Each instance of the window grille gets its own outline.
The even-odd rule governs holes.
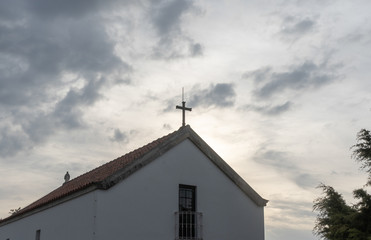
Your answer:
[[[189,211],[185,211],[181,212],[176,212],[175,215],[175,239],[178,240],[202,240],[202,213]]]

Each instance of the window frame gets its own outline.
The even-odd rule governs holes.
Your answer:
[[[179,184],[178,197],[178,208],[179,212],[187,211],[196,212],[197,210],[197,195],[196,190],[197,190],[196,186],[191,185]],[[187,208],[187,207],[182,208],[182,205],[187,205],[187,200],[191,199],[191,208]],[[187,196],[187,192],[190,192],[188,191],[192,192],[192,196],[191,197]],[[181,192],[184,190],[185,190],[183,193]]]

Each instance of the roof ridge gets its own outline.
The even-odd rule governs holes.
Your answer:
[[[126,157],[126,158],[137,153],[141,153],[141,155],[145,154],[145,152],[142,153],[141,152],[141,150],[144,150],[145,148],[150,146],[150,145],[166,139],[171,135],[177,132],[179,130],[176,130],[164,136],[158,138],[152,141],[127,153],[114,159],[103,164],[99,166],[76,177],[72,179],[65,184],[67,184],[70,182],[89,174],[90,173],[103,168],[106,166]]]
[[[169,135],[173,134],[178,131],[174,131],[174,132],[168,134],[162,137],[156,139],[151,142],[141,146],[141,147],[134,149],[127,153],[112,160],[105,163],[78,176],[72,179],[65,184],[67,184],[72,181],[74,181],[74,180],[84,176],[98,169],[100,169],[114,162],[124,158],[132,154],[134,154],[138,152],[140,152],[140,150],[144,149],[148,146],[158,141],[168,137]]]
[[[123,155],[101,165],[74,178],[53,190],[25,207],[15,214],[0,220],[0,223],[24,214],[47,204],[88,187],[94,185],[103,181],[108,177],[114,174],[136,160],[142,157],[159,145],[178,133],[186,127],[181,127],[181,128],[156,139],[150,142]]]
[[[188,138],[225,174],[249,197],[259,206],[265,206],[268,201],[263,198],[240,176],[188,125],[181,127],[177,130],[129,152],[117,158],[99,166],[65,183],[49,193],[25,207],[17,213],[6,218],[0,221],[0,226],[53,206],[69,200],[97,189],[107,189],[134,173],[139,169],[160,156],[179,143]]]

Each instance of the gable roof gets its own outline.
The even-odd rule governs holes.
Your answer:
[[[224,160],[193,131],[189,125],[187,125],[174,132],[162,137],[118,158],[96,168],[65,183],[61,186],[48,194],[5,219],[0,221],[0,226],[53,206],[97,189],[101,189],[106,190],[129,176],[141,168],[162,155],[178,144],[187,139],[191,140],[217,167],[223,172],[258,206],[265,206],[268,201],[264,199],[245,182]]]

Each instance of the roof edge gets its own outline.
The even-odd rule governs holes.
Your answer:
[[[152,149],[141,157],[130,163],[126,166],[114,174],[105,179],[99,183],[98,182],[98,187],[105,190],[113,186],[131,175],[140,169],[164,154],[169,150],[183,141],[189,136],[187,126],[179,128],[179,130],[175,132],[165,141]]]
[[[188,138],[212,161],[221,171],[229,177],[231,181],[235,183],[249,198],[253,200],[256,205],[264,207],[268,202],[268,200],[264,199],[235,171],[207,144],[188,124],[186,127],[189,134]]]
[[[264,199],[236,172],[201,138],[189,125],[181,127],[170,137],[165,141],[152,149],[142,157],[131,163],[127,166],[99,183],[99,188],[104,189],[108,189],[137,171],[162,155],[175,146],[187,139],[188,139],[198,148],[234,183],[258,206],[265,207],[269,200]]]
[[[176,131],[170,135],[168,139],[158,145],[145,154],[110,176],[101,181],[92,184],[80,189],[73,193],[31,210],[0,220],[0,226],[2,226],[12,222],[49,208],[98,189],[106,190],[120,182],[151,162],[164,154],[175,146],[188,139],[197,147],[233,182],[257,205],[262,207],[266,206],[268,200],[263,198],[236,172],[198,135],[189,125],[181,127]]]
[[[154,148],[143,156],[100,183],[102,189],[107,189],[126,178],[162,155],[175,146],[187,139],[188,139],[198,148],[234,183],[258,206],[265,207],[269,200],[264,199],[235,171],[200,137],[189,125],[181,127],[170,137],[165,141]]]
[[[55,200],[53,201],[40,206],[34,209],[29,210],[24,212],[20,212],[20,213],[13,216],[12,215],[0,220],[0,227],[6,225],[24,218],[34,214],[45,210],[50,208],[68,201],[86,194],[98,189],[97,185],[94,184],[79,190],[71,194]]]

